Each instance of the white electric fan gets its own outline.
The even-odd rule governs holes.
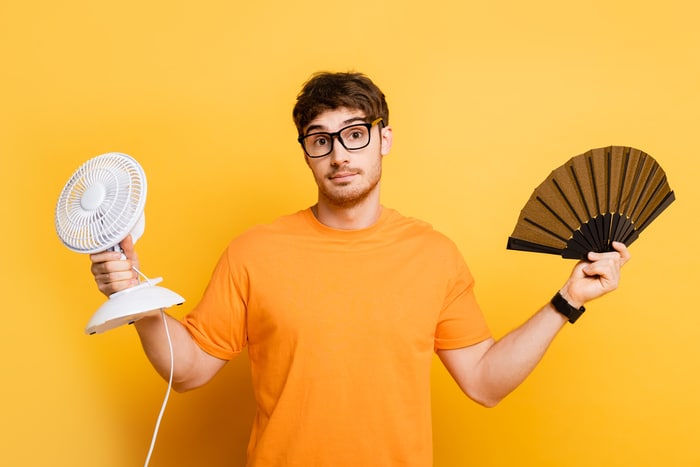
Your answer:
[[[146,177],[142,168],[134,158],[123,153],[111,152],[92,158],[79,167],[64,186],[57,203],[55,217],[57,234],[66,247],[75,252],[90,254],[108,250],[121,251],[119,243],[130,234],[134,243],[143,234],[145,225],[144,209],[147,189]],[[184,303],[184,298],[170,290],[156,285],[162,278],[149,279],[137,271],[145,280],[136,286],[113,294],[94,314],[84,330],[88,334],[101,333],[137,320],[150,313],[158,313],[160,309]]]

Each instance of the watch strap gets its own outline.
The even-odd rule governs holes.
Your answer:
[[[552,304],[556,311],[568,318],[569,323],[574,323],[585,311],[584,307],[577,308],[572,306],[558,291],[551,300],[551,304]]]

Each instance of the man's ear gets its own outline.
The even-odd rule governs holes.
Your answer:
[[[393,134],[392,129],[389,125],[380,129],[381,133],[381,155],[384,156],[388,154],[392,146],[393,140]]]

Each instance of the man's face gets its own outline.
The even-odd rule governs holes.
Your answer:
[[[324,202],[339,207],[351,207],[357,205],[372,195],[378,195],[382,166],[382,157],[388,153],[391,146],[391,128],[375,125],[370,130],[370,142],[366,147],[356,150],[348,150],[335,138],[333,142],[333,150],[326,156],[318,158],[306,157],[306,161],[312,172],[319,190],[319,202]],[[304,135],[320,132],[334,133],[348,126],[360,123],[368,123],[362,111],[344,108],[324,112],[311,121],[305,130]]]

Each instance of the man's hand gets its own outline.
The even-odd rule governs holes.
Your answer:
[[[107,251],[90,255],[90,259],[92,263],[91,270],[100,291],[107,296],[136,285],[139,283],[137,271],[133,268],[139,269],[138,258],[130,235],[120,243],[123,253],[112,251]]]
[[[630,260],[631,256],[625,245],[619,242],[613,242],[612,246],[617,251],[602,253],[592,252],[588,254],[588,261],[582,261],[575,266],[570,277],[560,291],[561,295],[573,306],[579,307],[590,301],[616,289],[619,283],[621,267]]]

